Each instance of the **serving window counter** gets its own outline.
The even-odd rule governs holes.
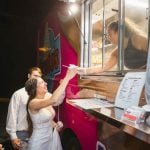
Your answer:
[[[96,150],[102,149],[104,150],[108,149],[115,150],[131,150],[129,149],[148,150],[150,147],[150,127],[145,124],[144,122],[136,123],[131,122],[126,120],[123,120],[122,117],[124,113],[124,109],[118,108],[113,106],[113,107],[90,108],[86,108],[84,104],[86,103],[83,103],[83,107],[75,102],[80,101],[91,100],[100,99],[104,99],[111,103],[111,104],[115,102],[115,98],[121,82],[123,78],[122,76],[118,77],[88,76],[84,76],[80,82],[81,90],[78,94],[78,97],[80,94],[80,98],[72,99],[67,99],[67,105],[69,105],[74,108],[84,113],[87,118],[89,118],[88,120],[93,117],[97,120],[98,124],[96,128],[97,135]],[[146,103],[143,91],[140,98],[139,106],[141,106],[145,104]],[[90,126],[89,129],[90,131]]]
[[[83,107],[75,102],[87,101],[98,99],[104,99],[111,103],[109,104],[114,104],[117,92],[119,88],[120,84],[123,79],[122,75],[117,77],[115,76],[84,76],[79,82],[80,87],[80,91],[72,98],[67,98],[66,103],[66,108],[70,116],[71,125],[67,126],[67,128],[71,128],[75,134],[79,141],[82,150],[86,149],[89,150],[92,148],[94,150],[131,150],[135,149],[142,150],[148,150],[150,147],[150,128],[143,122],[137,124],[121,119],[124,113],[124,109],[122,109],[115,107],[87,108],[85,106],[83,102]],[[139,107],[146,103],[143,91],[140,98]],[[79,123],[80,121],[80,125],[78,125]]]
[[[131,150],[135,149],[142,150],[148,150],[150,147],[150,129],[145,123],[135,124],[134,124],[130,122],[122,121],[122,119],[121,118],[124,112],[124,110],[115,107],[107,108],[102,108],[88,109],[84,109],[84,108],[80,106],[80,107],[73,102],[73,100],[69,99],[67,101],[68,104],[73,106],[74,107],[83,111],[90,115],[94,116],[99,121],[97,130],[98,138],[97,147],[96,145],[97,150],[102,149],[121,150]]]

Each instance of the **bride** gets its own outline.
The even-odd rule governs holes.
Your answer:
[[[29,99],[27,105],[27,115],[29,130],[30,136],[28,144],[28,150],[42,150],[40,149],[47,150],[62,150],[60,139],[59,135],[57,131],[58,130],[63,126],[61,122],[59,120],[56,124],[53,120],[55,115],[55,112],[52,106],[60,103],[61,97],[64,92],[67,85],[70,79],[71,79],[75,76],[77,71],[76,68],[71,68],[69,69],[68,69],[67,73],[63,80],[59,86],[54,92],[53,94],[47,93],[47,84],[42,78],[30,79],[26,82],[25,87],[26,90],[29,95]]]

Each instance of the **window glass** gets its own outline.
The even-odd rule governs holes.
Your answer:
[[[91,37],[92,35],[91,46],[91,66],[101,65],[103,68],[103,64],[110,58],[111,51],[117,46],[113,44],[112,44],[109,38],[109,36],[107,32],[107,26],[110,22],[118,20],[118,0],[107,0],[103,1],[99,0],[97,0],[92,3],[92,13],[91,18],[92,26],[92,32]],[[116,70],[116,67],[114,67],[113,70]]]
[[[87,42],[84,46],[84,50],[89,52],[87,53],[90,53],[83,59],[89,61],[89,66],[93,66],[100,65],[103,67],[103,65],[110,57],[111,50],[116,46],[111,43],[108,37],[107,30],[107,26],[110,22],[114,20],[118,20],[118,0],[105,0],[103,4],[103,1],[101,0],[96,0],[89,3],[88,2],[86,6],[85,9],[85,25],[84,31],[86,40],[88,41],[88,45]],[[88,62],[83,62],[87,65],[84,66],[87,66]],[[85,49],[89,47],[89,51]],[[87,30],[88,26],[89,28],[88,33]],[[88,7],[87,6],[88,4],[90,6]],[[90,8],[89,11],[87,8]],[[86,15],[87,13],[89,16]],[[89,58],[89,59],[86,58],[90,57]],[[88,11],[89,13],[86,12]],[[86,24],[89,23],[88,25]]]
[[[148,14],[146,14],[148,10],[148,0],[142,0],[144,1],[139,0],[135,0],[133,1],[129,0],[125,0],[125,29],[124,42],[125,40],[128,42],[124,43],[124,68],[125,70],[134,69],[145,69],[146,67],[147,58],[148,42],[148,16],[145,16]]]
[[[82,49],[81,56],[81,66],[86,67],[91,66],[95,66],[99,65],[103,67],[110,60],[112,65],[108,71],[120,71],[120,67],[119,69],[118,66],[123,66],[123,70],[142,69],[146,67],[147,54],[148,44],[148,0],[133,0],[135,1],[128,0],[120,1],[124,2],[122,8],[119,5],[120,0],[89,0],[84,4],[83,27],[83,32],[85,36]],[[114,22],[117,23],[117,27],[118,29],[114,32],[115,29],[110,30],[108,27]],[[120,15],[123,19],[124,25],[120,25]],[[122,48],[119,47],[119,43],[122,43]],[[119,12],[123,11],[122,16],[119,13]],[[120,10],[120,9],[124,8],[124,10]],[[123,34],[118,34],[121,32]],[[122,39],[122,41],[119,40]],[[119,65],[118,64],[119,61]]]

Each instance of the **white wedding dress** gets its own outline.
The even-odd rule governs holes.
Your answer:
[[[38,113],[34,114],[29,111],[31,118],[31,119],[33,123],[33,132],[29,140],[28,145],[28,150],[62,150],[62,148],[59,135],[56,129],[53,130],[52,123],[53,119],[55,115],[55,113],[54,109],[50,109],[52,110],[51,112],[49,111],[45,108],[41,109],[40,109]]]

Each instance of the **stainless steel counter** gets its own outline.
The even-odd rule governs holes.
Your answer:
[[[123,121],[121,118],[125,110],[114,107],[106,108],[84,109],[84,107],[79,106],[74,103],[70,98],[69,100],[68,98],[67,103],[77,108],[82,110],[83,111],[88,112],[91,116],[91,114],[97,118],[98,119],[108,123],[108,124],[112,125],[122,131],[137,138],[138,139],[147,143],[148,144],[150,144],[150,127],[148,127],[145,123],[141,123],[137,124],[127,121]]]

